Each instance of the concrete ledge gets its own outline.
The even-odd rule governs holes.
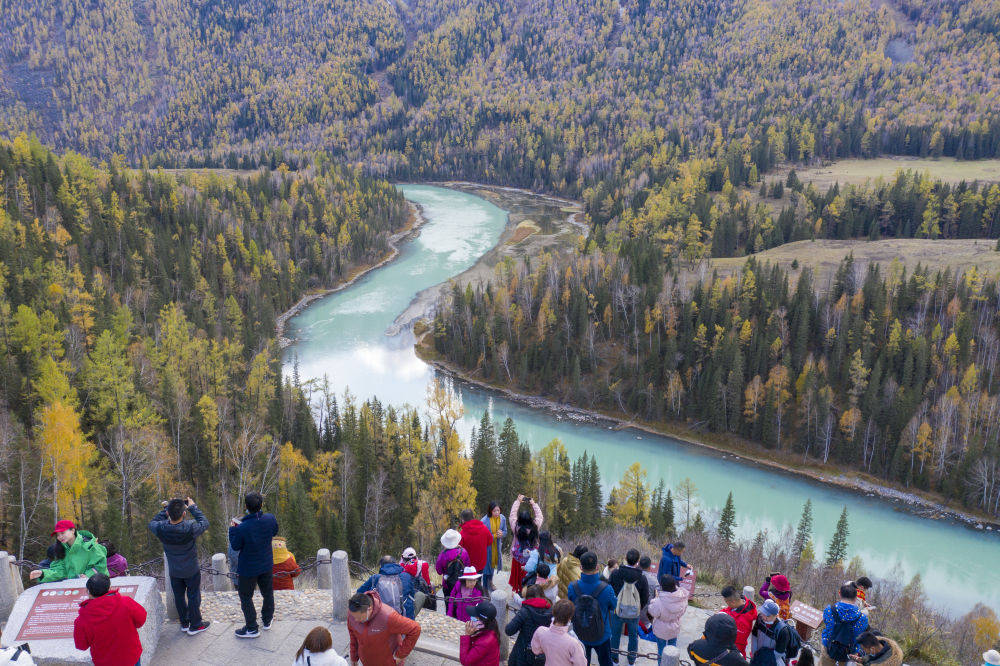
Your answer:
[[[459,662],[459,647],[457,644],[443,641],[438,639],[421,637],[415,646],[414,651],[423,653]]]

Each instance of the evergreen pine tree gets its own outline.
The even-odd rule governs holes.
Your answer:
[[[674,502],[672,495],[672,491],[668,488],[663,507],[663,519],[666,526],[666,535],[671,536],[676,532],[675,525]]]
[[[846,557],[847,553],[849,529],[848,524],[848,512],[845,506],[837,523],[834,535],[826,552],[826,562],[827,566],[833,566],[844,561]]]
[[[488,411],[484,411],[478,430],[473,432],[472,440],[472,484],[476,491],[481,504],[499,500],[500,474],[497,457],[495,432]]]
[[[510,507],[519,494],[525,493],[525,473],[524,450],[521,445],[513,420],[508,417],[505,421],[498,440],[497,451],[498,466],[500,473],[497,491],[502,508]]]
[[[663,511],[665,496],[665,484],[662,478],[653,493],[651,499],[649,516],[650,534],[654,540],[658,541],[667,535]]]
[[[813,520],[811,499],[808,499],[804,506],[800,520],[796,530],[792,548],[792,559],[796,566],[801,562],[802,554],[806,545],[811,539],[812,524]]]
[[[723,509],[721,513],[717,531],[719,539],[727,545],[731,545],[734,539],[734,527],[736,526],[734,502],[732,492],[730,491]]]
[[[705,531],[705,525],[700,511],[696,513],[695,518],[691,522],[689,530],[691,532],[699,535],[703,535]]]

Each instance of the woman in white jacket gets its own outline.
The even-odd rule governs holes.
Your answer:
[[[658,654],[662,654],[665,645],[676,645],[680,629],[681,619],[687,609],[689,596],[687,590],[678,588],[676,579],[671,574],[666,574],[660,577],[660,589],[654,599],[648,604],[647,613],[653,619],[652,630],[657,640]]]
[[[332,646],[332,635],[325,627],[317,626],[309,632],[297,653],[293,666],[348,666],[348,662],[335,651]]]

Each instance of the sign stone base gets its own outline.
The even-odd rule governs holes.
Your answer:
[[[81,578],[32,586],[19,595],[0,637],[0,647],[5,648],[26,643],[30,645],[31,654],[36,664],[53,665],[91,663],[90,652],[76,650],[72,636],[73,625],[79,600],[87,598],[86,580]],[[112,579],[112,590],[120,588],[122,593],[135,599],[147,612],[146,622],[138,631],[143,647],[142,661],[147,664],[154,654],[165,617],[165,610],[156,579],[143,576],[117,577]],[[52,638],[38,638],[47,634]]]

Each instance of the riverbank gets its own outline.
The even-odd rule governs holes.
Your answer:
[[[399,246],[404,240],[408,240],[416,236],[427,220],[420,205],[407,199],[410,210],[410,214],[407,224],[389,238],[390,251],[380,260],[374,264],[357,268],[347,279],[334,287],[320,290],[306,294],[294,305],[276,318],[276,335],[280,348],[285,348],[294,341],[284,336],[284,328],[289,320],[315,301],[331,294],[336,293],[349,287],[364,276],[394,260],[399,254]]]
[[[497,265],[506,259],[517,262],[535,259],[545,253],[557,255],[575,251],[580,235],[585,234],[588,228],[579,219],[583,214],[582,204],[571,200],[533,193],[526,190],[458,181],[449,181],[432,184],[483,198],[507,212],[507,223],[495,246],[480,256],[472,266],[447,281],[418,292],[404,311],[399,314],[386,334],[392,337],[419,320],[432,318],[436,304],[456,284],[460,287],[485,285],[494,276]]]
[[[566,419],[621,430],[634,430],[657,436],[670,437],[686,444],[710,450],[724,457],[734,457],[744,464],[759,466],[783,473],[793,475],[867,496],[876,497],[897,505],[897,509],[925,518],[955,522],[974,530],[1000,533],[1000,522],[985,516],[952,507],[930,494],[922,494],[884,484],[879,480],[855,470],[834,474],[820,464],[812,463],[799,465],[770,457],[768,451],[744,439],[728,434],[711,434],[699,433],[682,424],[655,423],[638,421],[622,414],[585,409],[546,398],[523,393],[473,377],[461,369],[438,358],[426,340],[426,335],[420,335],[415,344],[415,351],[418,357],[437,371],[455,380],[501,395],[506,399],[536,409],[545,410],[555,414],[557,419]]]

